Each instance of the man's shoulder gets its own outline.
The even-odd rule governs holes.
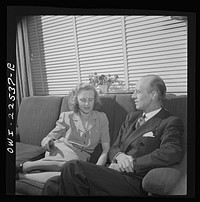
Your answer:
[[[165,118],[176,119],[180,119],[180,118],[166,109],[164,108],[162,108],[161,112],[160,110],[160,115],[164,117]]]
[[[163,123],[174,124],[180,124],[182,125],[183,123],[181,119],[181,118],[174,114],[163,108],[160,112],[160,114],[159,118],[161,118]]]

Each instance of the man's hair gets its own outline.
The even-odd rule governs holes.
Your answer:
[[[75,89],[73,89],[69,96],[68,103],[70,110],[74,111],[76,114],[79,110],[79,106],[77,97],[80,93],[80,92],[84,91],[91,90],[94,92],[94,105],[93,109],[96,110],[100,108],[101,104],[101,103],[98,93],[93,85],[92,85],[88,83],[81,83],[77,85]]]
[[[149,86],[150,84],[149,88],[150,88],[149,90],[153,91],[153,90],[157,92],[158,94],[158,100],[162,102],[163,102],[164,99],[166,95],[166,86],[162,78],[156,75],[148,75],[144,77],[151,77],[149,78],[153,77],[152,78],[150,81]]]

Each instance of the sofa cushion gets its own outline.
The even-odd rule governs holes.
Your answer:
[[[33,97],[28,97],[24,98],[20,106],[19,112],[18,115],[18,125],[20,136],[20,142],[40,146],[42,140],[55,126],[60,114],[60,110],[62,99],[62,97],[50,96],[31,96]]]
[[[168,195],[173,189],[176,185],[181,176],[181,172],[177,169],[173,168],[166,167],[168,168],[157,168],[150,170],[147,174],[143,179],[142,184],[143,189],[148,192],[153,194],[164,195]]]
[[[20,165],[19,164],[29,160],[36,160],[40,159],[44,157],[45,151],[42,147],[28,144],[20,143],[21,142],[16,142],[16,166]]]
[[[15,182],[16,190],[16,194],[25,195],[42,195],[43,191],[44,185],[43,183],[31,180],[24,179],[22,180],[18,180]]]

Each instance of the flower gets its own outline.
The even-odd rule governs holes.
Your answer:
[[[111,74],[105,75],[103,74],[99,76],[100,75],[97,75],[96,71],[94,74],[90,75],[89,74],[89,78],[90,84],[91,84],[96,87],[100,85],[105,85],[106,83],[109,87],[113,84],[123,85],[123,81],[119,81],[118,78],[119,80],[119,76],[116,74],[112,76]]]

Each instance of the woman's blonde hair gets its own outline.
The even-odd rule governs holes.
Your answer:
[[[94,105],[93,109],[96,110],[100,108],[101,104],[101,103],[98,93],[93,85],[92,85],[88,83],[81,83],[77,85],[75,89],[73,89],[69,96],[68,103],[70,110],[71,110],[77,113],[79,110],[79,106],[77,97],[80,93],[81,92],[85,90],[85,91],[90,90],[92,90],[94,93]]]

